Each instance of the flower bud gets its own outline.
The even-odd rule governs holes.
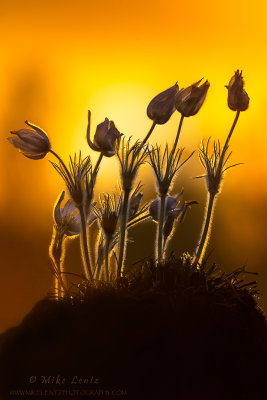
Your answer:
[[[116,146],[119,145],[122,134],[118,130],[115,125],[113,121],[111,121],[107,118],[105,118],[105,121],[101,123],[97,126],[96,130],[93,143],[90,138],[90,111],[89,113],[89,117],[87,135],[87,142],[91,149],[99,152],[103,153],[104,156],[108,157],[112,157],[116,152]]]
[[[242,71],[237,70],[234,75],[231,79],[228,86],[225,87],[228,89],[228,105],[231,110],[236,111],[244,111],[248,108],[249,104],[249,97],[245,90],[243,89],[244,85],[244,81],[242,75]]]
[[[115,212],[117,211],[112,211],[108,213],[103,212],[101,223],[102,228],[106,236],[111,237],[113,236],[116,230],[118,219],[118,214]]]
[[[206,81],[201,85],[199,86],[201,80],[184,89],[181,89],[177,95],[175,105],[177,110],[185,117],[189,117],[197,114],[204,102],[207,94],[208,89],[210,85],[208,81]]]
[[[129,203],[129,219],[133,218],[136,214],[140,206],[140,204],[143,198],[143,194],[141,192],[136,195],[137,196],[132,196]]]
[[[36,160],[44,158],[51,148],[50,142],[47,136],[43,130],[33,124],[31,124],[27,121],[24,122],[33,129],[21,129],[17,131],[11,131],[11,133],[17,135],[17,137],[12,137],[8,139],[14,146],[20,150],[25,157]]]
[[[147,108],[147,116],[157,124],[164,124],[168,121],[175,110],[175,99],[179,89],[177,82],[175,85],[162,92],[152,99]]]

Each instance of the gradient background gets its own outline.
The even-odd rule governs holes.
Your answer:
[[[84,155],[90,153],[94,162],[98,156],[88,149],[85,137],[88,109],[92,110],[92,129],[106,117],[111,118],[125,135],[143,138],[152,123],[146,116],[147,103],[159,92],[178,82],[181,88],[204,77],[209,79],[211,86],[205,104],[197,116],[185,120],[180,143],[189,151],[194,150],[202,138],[212,137],[225,140],[235,114],[227,108],[227,92],[225,86],[237,68],[244,70],[245,86],[251,100],[249,110],[242,113],[231,142],[232,162],[246,163],[229,171],[217,204],[209,250],[213,250],[210,259],[228,271],[246,264],[248,270],[257,271],[262,304],[267,310],[267,258],[266,238],[267,224],[266,107],[267,103],[266,80],[267,57],[266,48],[267,37],[266,28],[267,5],[265,0],[250,2],[227,0],[219,3],[212,0],[181,2],[176,0],[166,1],[91,0],[61,1],[6,0],[1,2],[0,15],[1,42],[0,107],[1,111],[0,126],[1,137],[0,156],[0,195],[1,241],[0,298],[1,310],[0,331],[18,323],[34,304],[51,290],[53,282],[49,269],[48,248],[52,231],[52,209],[55,199],[64,187],[60,178],[48,163],[52,155],[41,161],[27,160],[6,141],[9,131],[22,128],[26,119],[39,125],[48,133],[54,148],[66,161],[69,155],[80,149]],[[190,179],[202,173],[199,159],[195,156],[176,179],[173,193],[185,187],[184,199],[198,200],[200,205],[191,210],[183,225],[179,225],[171,246],[177,252],[194,249],[201,229],[206,194],[204,181]],[[129,245],[129,259],[134,262],[152,252],[155,229],[153,222],[148,222],[131,233],[136,243]],[[96,192],[113,190],[118,176],[116,159],[105,159],[101,168]],[[151,143],[173,142],[180,116],[176,112],[167,124],[156,128],[151,138]],[[78,239],[69,242],[66,267],[68,271],[81,272]],[[155,196],[151,169],[147,165],[141,172],[141,179],[145,182],[144,197],[149,200]]]

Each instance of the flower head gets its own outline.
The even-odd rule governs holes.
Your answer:
[[[244,111],[248,108],[249,104],[249,97],[245,90],[243,89],[244,85],[244,81],[242,75],[242,71],[237,70],[234,75],[231,79],[229,83],[230,84],[225,87],[228,89],[228,105],[231,110],[236,111]]]
[[[25,157],[36,160],[44,158],[51,148],[51,145],[49,139],[43,130],[37,126],[26,121],[24,122],[33,129],[21,129],[17,131],[11,131],[12,134],[17,135],[17,137],[13,137],[7,138],[14,146],[20,150]]]
[[[147,108],[147,116],[157,124],[164,124],[168,121],[175,110],[175,102],[176,96],[179,90],[177,82],[175,85],[160,93],[152,99]]]
[[[95,212],[98,218],[99,218],[99,222],[101,226],[106,237],[112,238],[116,231],[118,221],[120,213],[121,205],[121,195],[117,203],[115,195],[112,196],[108,194],[104,194],[104,195],[100,197],[101,208],[97,209],[95,207]]]
[[[203,84],[199,86],[201,80],[184,89],[181,89],[177,95],[175,105],[177,110],[185,117],[189,117],[197,114],[204,102],[210,85],[207,79]]]
[[[91,114],[89,110],[88,115],[88,119],[87,140],[88,144],[92,150],[94,150],[103,153],[104,156],[108,157],[112,157],[116,152],[116,146],[119,145],[122,134],[118,130],[115,125],[113,121],[111,121],[107,118],[105,118],[105,121],[99,124],[96,129],[93,142],[91,141],[90,136],[90,118]]]
[[[194,178],[200,178],[205,177],[206,181],[207,190],[211,195],[216,196],[220,191],[223,178],[225,171],[233,167],[242,164],[240,163],[228,166],[226,165],[232,153],[231,151],[227,156],[226,151],[228,148],[228,146],[222,150],[219,140],[213,142],[212,150],[210,152],[210,137],[206,143],[202,139],[199,151],[199,157],[200,161],[206,172],[206,174],[199,176]]]
[[[53,215],[56,228],[59,231],[63,234],[67,236],[72,236],[79,235],[82,229],[81,220],[80,214],[73,200],[69,199],[61,209],[61,204],[63,200],[65,195],[65,191],[62,192],[57,201],[54,208],[54,213]],[[87,226],[93,223],[97,218],[95,215],[90,216],[90,212],[87,218]],[[92,204],[92,208],[93,207],[96,203]]]
[[[164,224],[163,227],[164,243],[165,243],[172,231],[175,220],[180,219],[180,222],[182,222],[187,211],[190,206],[194,204],[199,204],[195,201],[186,201],[181,207],[179,204],[179,198],[183,193],[183,189],[180,193],[175,196],[167,196],[165,202]],[[155,199],[157,200],[152,201],[149,208],[149,212],[154,221],[159,222],[160,210],[160,199]]]
[[[177,210],[178,202],[179,197],[183,194],[183,189],[180,193],[175,196],[167,196],[165,201],[165,205],[164,222],[166,222],[168,215],[171,214],[176,217],[177,219],[178,215],[175,210]],[[150,206],[149,207],[149,212],[154,221],[159,222],[160,210],[160,204],[161,200],[158,198],[151,202]]]

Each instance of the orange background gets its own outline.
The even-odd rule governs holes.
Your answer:
[[[267,223],[266,113],[267,98],[265,73],[267,66],[266,45],[267,39],[266,28],[267,6],[265,0],[250,2],[232,1],[216,2],[212,0],[183,2],[173,1],[84,0],[68,1],[6,1],[1,2],[0,17],[1,69],[0,80],[1,140],[0,153],[1,261],[0,278],[1,330],[18,323],[27,311],[51,289],[53,283],[49,269],[48,250],[52,229],[51,213],[54,202],[64,185],[48,162],[52,155],[41,161],[33,161],[25,158],[5,140],[10,130],[23,128],[26,119],[39,125],[48,133],[54,149],[65,159],[80,148],[85,156],[90,153],[94,162],[97,156],[88,148],[85,137],[88,109],[92,110],[92,129],[106,117],[114,120],[118,128],[127,136],[143,138],[152,123],[146,116],[146,107],[153,96],[177,82],[182,88],[205,76],[211,84],[205,104],[197,116],[185,120],[180,143],[190,151],[195,149],[202,137],[226,138],[235,114],[227,108],[225,86],[237,68],[243,69],[248,94],[251,100],[249,110],[242,113],[231,142],[233,152],[232,161],[246,163],[229,171],[225,179],[223,190],[217,203],[213,229],[209,249],[214,249],[210,259],[219,263],[222,269],[230,270],[246,264],[248,270],[259,272],[259,287],[266,310],[267,302],[266,229]],[[194,251],[201,227],[206,195],[204,181],[190,179],[203,173],[196,154],[176,181],[174,192],[184,186],[185,198],[198,200],[201,204],[193,209],[173,239],[173,249]],[[118,176],[116,159],[104,159],[97,186],[97,191],[113,190]],[[167,125],[156,127],[150,143],[173,142],[180,115],[176,112]],[[147,255],[150,243],[143,243],[140,227],[135,234],[135,245],[130,245],[129,254],[131,260],[136,260],[136,248],[140,247],[140,255]],[[76,239],[70,243],[69,270],[80,271],[79,245]],[[152,183],[152,171],[146,166],[140,174],[145,184],[144,193],[146,200],[156,195]],[[147,222],[146,227],[154,235],[154,226]]]

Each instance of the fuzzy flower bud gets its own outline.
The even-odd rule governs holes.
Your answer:
[[[177,110],[185,117],[189,117],[197,114],[204,102],[210,85],[208,81],[206,81],[201,85],[199,87],[201,80],[184,89],[181,89],[177,95],[175,105]]]
[[[157,124],[164,124],[168,121],[175,110],[175,102],[176,96],[179,90],[177,82],[175,85],[160,93],[152,99],[147,108],[147,116]]]
[[[129,206],[129,212],[128,210],[129,215],[129,219],[133,218],[136,214],[140,206],[140,204],[143,198],[143,194],[141,192],[134,196],[130,199]]]
[[[21,151],[24,156],[31,159],[36,160],[44,158],[51,148],[51,145],[49,139],[43,130],[35,125],[25,121],[25,123],[33,129],[21,129],[17,131],[11,131],[11,133],[17,135],[17,137],[12,137],[8,139],[13,145]]]
[[[244,111],[248,108],[249,104],[249,97],[245,90],[243,89],[244,85],[244,81],[242,75],[242,71],[237,70],[234,75],[231,79],[229,83],[230,84],[225,87],[228,89],[228,105],[231,110],[236,111]]]
[[[102,214],[103,212],[101,223],[102,228],[106,236],[111,237],[113,236],[116,230],[118,219],[118,214],[114,211],[112,211],[108,213],[105,213],[103,210]]]
[[[103,153],[104,156],[108,157],[112,157],[116,152],[116,146],[119,145],[122,134],[118,130],[115,125],[113,121],[111,121],[107,118],[105,118],[105,121],[99,124],[96,129],[93,142],[91,141],[90,136],[90,111],[89,114],[88,122],[87,137],[87,142],[91,149],[99,152]]]

